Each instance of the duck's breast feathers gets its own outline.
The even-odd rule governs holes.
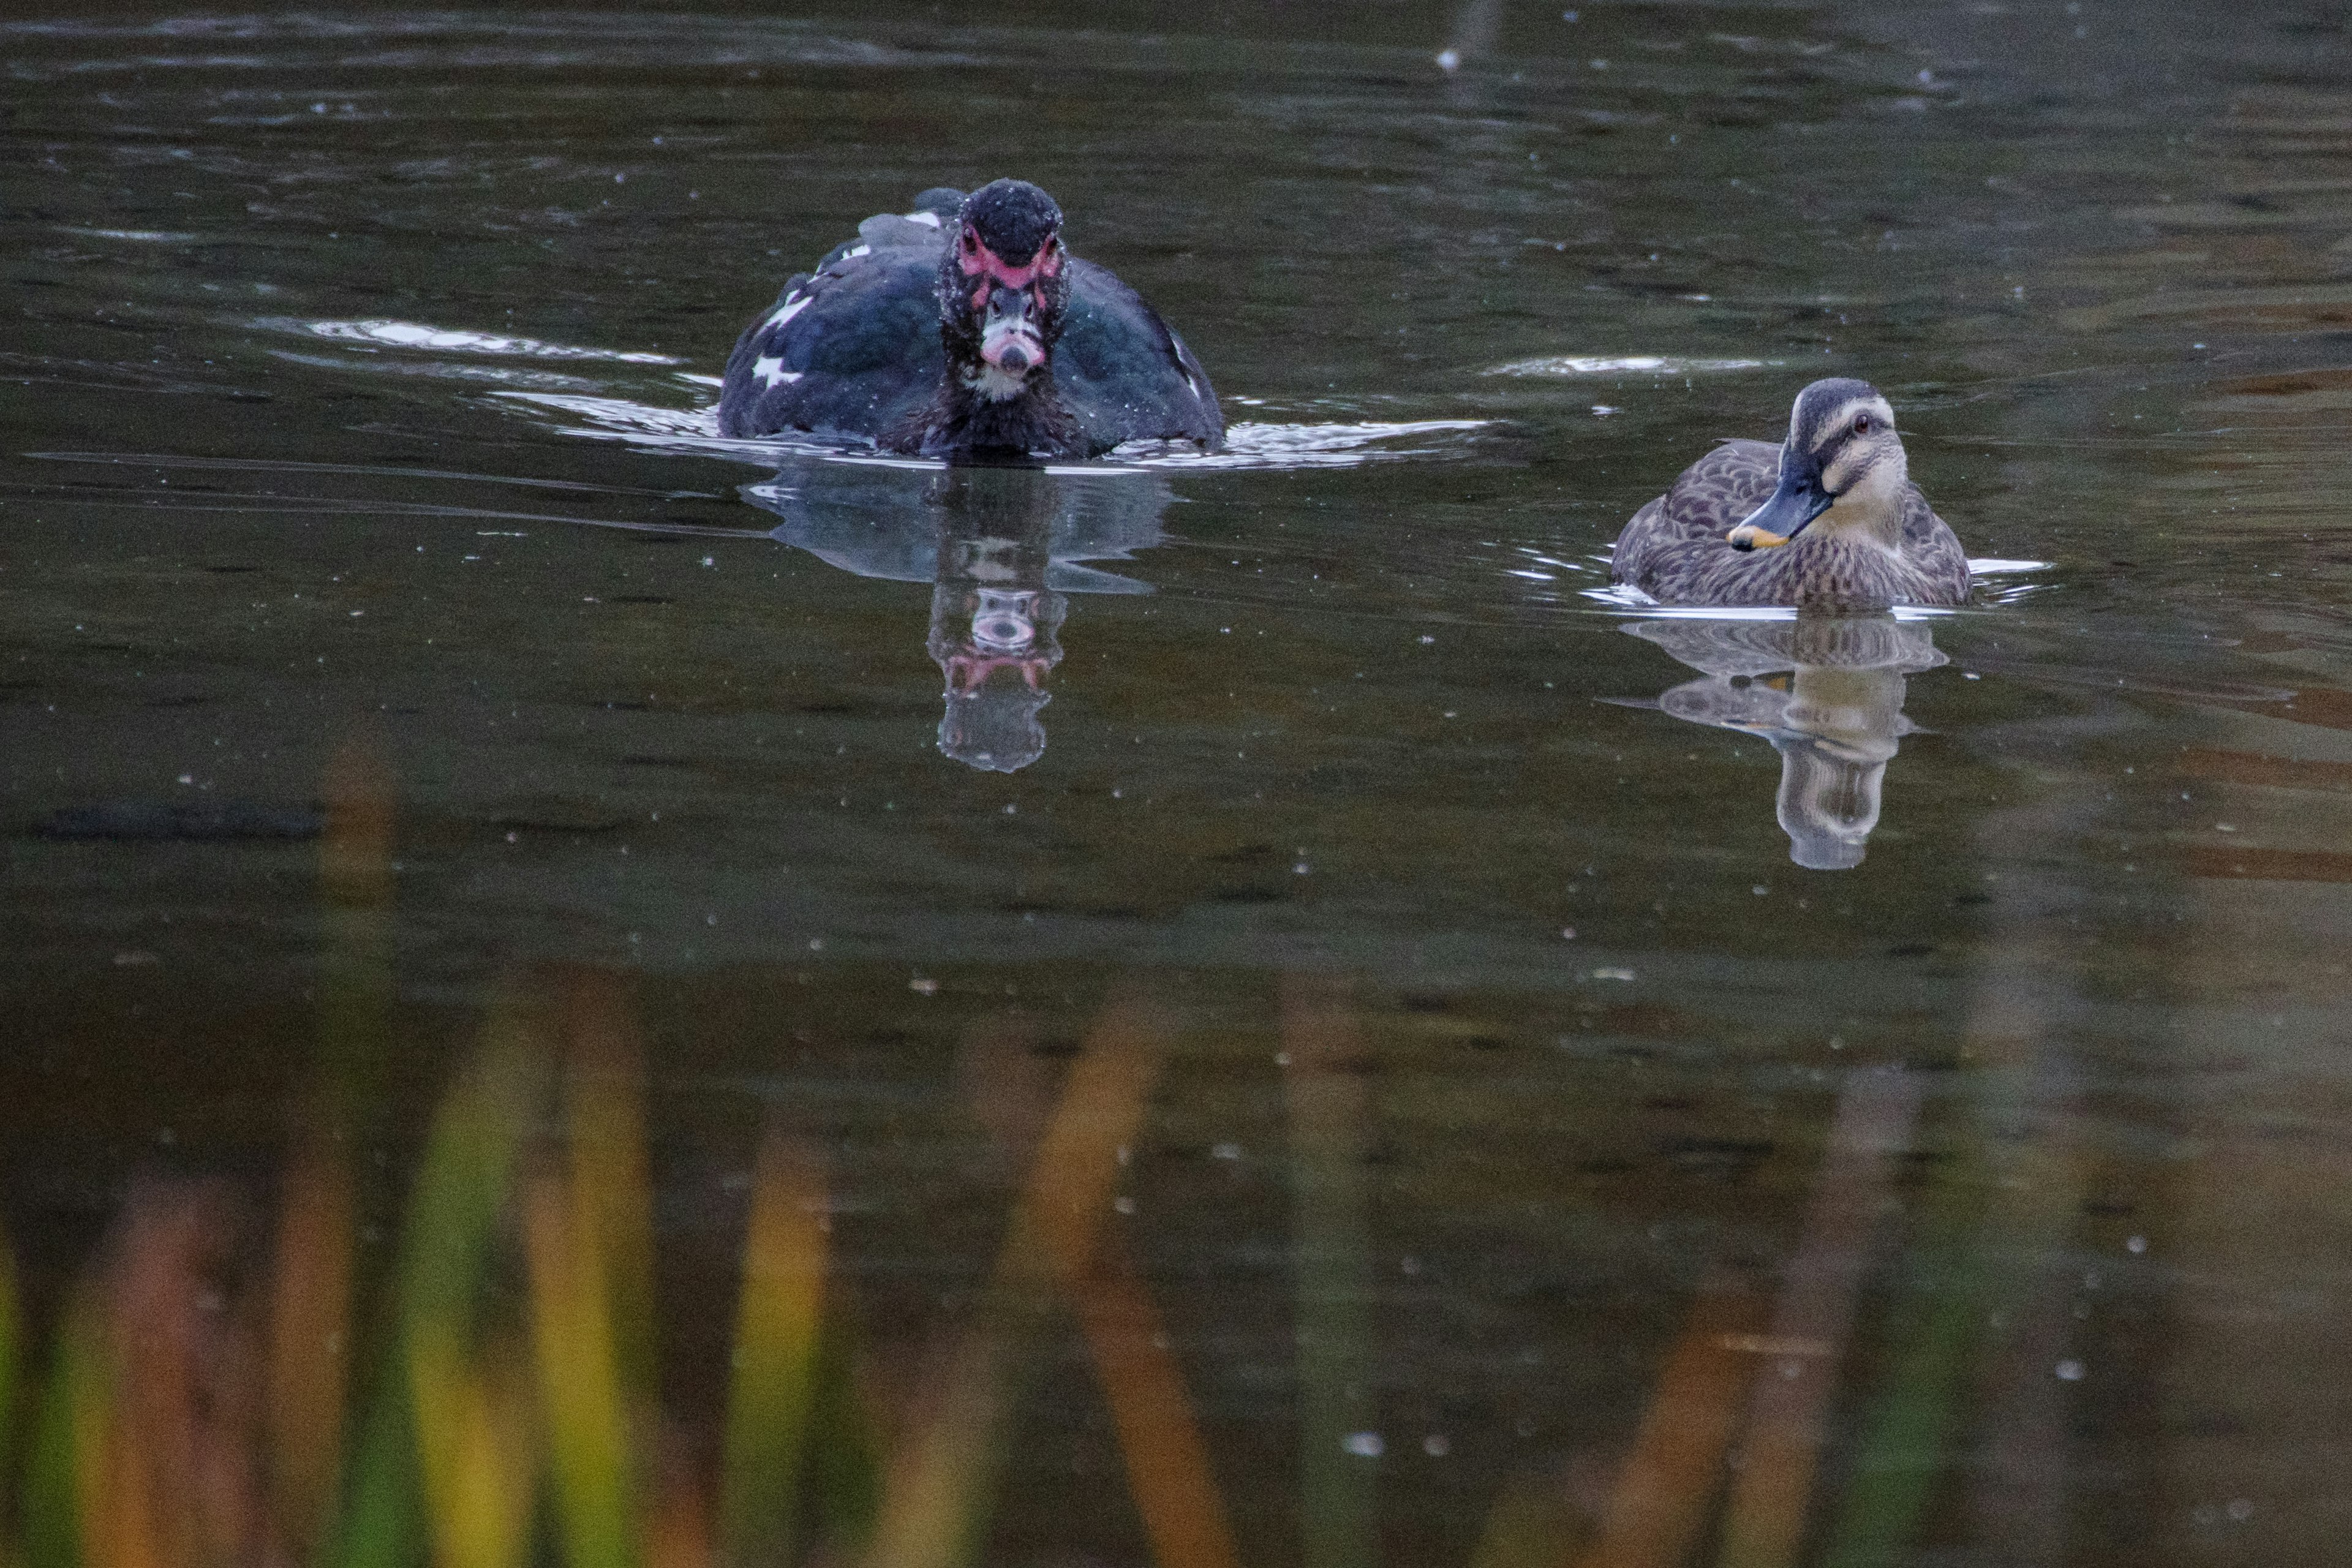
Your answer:
[[[1105,268],[1074,258],[1071,262],[1071,295],[1061,338],[1054,352],[1055,379],[1061,397],[1098,450],[1133,439],[1182,439],[1214,447],[1220,443],[1225,425],[1211,382],[1192,354],[1148,302]]]
[[[791,429],[873,437],[893,427],[932,396],[945,370],[934,285],[940,235],[903,218],[869,219],[866,227],[887,222],[919,231],[912,235],[887,234],[880,245],[866,239],[837,248],[814,275],[793,279],[770,311],[747,328],[730,357],[722,386],[719,415],[722,433],[731,437],[759,436]]]

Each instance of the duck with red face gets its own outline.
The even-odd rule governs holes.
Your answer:
[[[1153,309],[1109,271],[1070,254],[1064,241],[1062,208],[1037,185],[1005,178],[973,192],[926,191],[910,212],[866,219],[856,241],[832,251],[813,273],[793,278],[772,311],[744,332],[728,363],[719,412],[721,432],[734,437],[796,433],[856,438],[888,450],[971,461],[1093,457],[1129,440],[1187,442],[1210,450],[1221,445],[1224,423],[1205,372]]]

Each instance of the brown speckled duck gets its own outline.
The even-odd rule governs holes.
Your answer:
[[[1837,377],[1815,382],[1797,395],[1785,444],[1728,439],[1684,471],[1666,493],[1641,508],[1615,541],[1612,581],[1634,586],[1664,605],[1709,606],[1789,605],[1831,609],[1881,609],[1894,605],[1953,605],[1967,601],[1971,576],[1957,537],[1908,480],[1906,457],[1887,400],[1864,381]]]

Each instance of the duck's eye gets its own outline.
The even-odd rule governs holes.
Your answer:
[[[1867,435],[1873,427],[1873,419],[1867,413],[1855,416],[1852,428],[1855,435]]]

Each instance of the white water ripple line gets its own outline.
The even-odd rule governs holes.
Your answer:
[[[1651,374],[1664,376],[1727,373],[1786,364],[1785,361],[1692,358],[1654,355],[1621,356],[1552,356],[1513,362],[1483,372],[1489,375],[1570,377],[1628,374]]]
[[[1758,619],[1783,619],[1794,617],[1798,611],[1792,606],[1666,606],[1632,584],[1613,583],[1607,585],[1580,590],[1581,596],[1615,610],[1636,610],[1672,617]],[[1986,557],[1971,559],[1968,563],[1972,577],[1980,580],[2023,575],[2049,570],[2053,563],[2032,560]],[[2014,603],[2045,584],[1983,582],[1988,602],[1996,605]],[[1897,619],[1930,618],[1956,613],[1954,607],[1897,605],[1892,610]]]
[[[1608,586],[1580,590],[1580,596],[1616,613],[1637,613],[1650,619],[1671,619],[1761,621],[1795,621],[1801,612],[1793,605],[1665,605],[1632,584],[1613,584]],[[1958,607],[1897,605],[1885,612],[1897,621],[1940,619],[1958,613]]]
[[[253,324],[267,330],[299,332],[320,338],[403,349],[566,361],[589,361],[667,366],[686,363],[679,357],[647,352],[612,350],[546,342],[530,338],[443,328],[387,319],[352,321],[306,321],[286,318],[262,318]]]
[[[87,237],[121,241],[149,243],[185,243],[196,241],[200,237],[194,232],[179,231],[118,229],[58,226],[58,232]]]
[[[1116,449],[1105,464],[1087,464],[1084,471],[1100,471],[1104,467],[1158,469],[1292,469],[1351,467],[1375,461],[1445,457],[1459,447],[1458,437],[1489,423],[1478,419],[1307,425],[1242,422],[1227,427],[1225,449],[1203,455],[1181,443],[1133,442]],[[620,440],[660,448],[767,462],[787,454],[855,462],[884,461],[917,467],[942,467],[936,460],[887,458],[866,445],[847,445],[794,432],[753,438],[727,438],[719,434],[715,408],[669,409],[621,398],[510,391],[498,396],[575,416],[586,423],[558,427],[564,433],[595,439]],[[1458,438],[1432,443],[1430,437]]]
[[[1117,449],[1115,456],[1151,468],[1300,468],[1355,467],[1368,462],[1446,456],[1456,443],[1447,442],[1399,446],[1387,444],[1429,437],[1447,437],[1475,430],[1489,423],[1483,420],[1428,420],[1417,421],[1307,424],[1285,424],[1242,421],[1227,426],[1223,450],[1204,454],[1176,444],[1132,443]]]

